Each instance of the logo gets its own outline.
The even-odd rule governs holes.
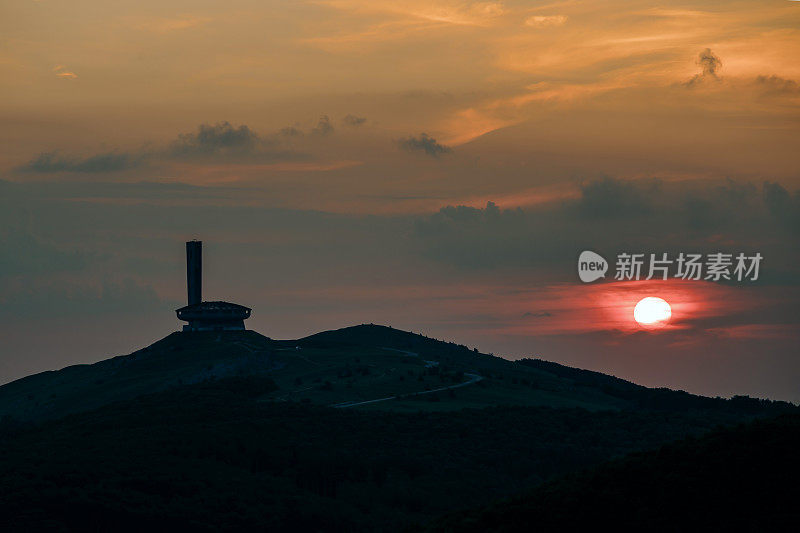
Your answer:
[[[592,282],[600,278],[604,277],[608,269],[608,263],[603,257],[596,253],[588,250],[581,252],[578,261],[578,274],[581,280],[585,283]]]
[[[700,280],[716,282],[729,281],[758,281],[763,257],[758,251],[750,256],[743,252],[737,254],[720,252],[703,254],[699,253],[680,253],[676,256],[670,257],[668,253],[624,253],[617,254],[614,279],[619,281],[638,280],[666,280],[672,278],[686,280]],[[609,263],[599,254],[588,250],[580,253],[578,261],[578,274],[582,282],[589,283],[604,277],[609,268]]]

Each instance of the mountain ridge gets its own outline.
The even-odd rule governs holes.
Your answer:
[[[607,374],[574,368],[538,359],[508,360],[457,344],[385,326],[365,324],[317,333],[297,340],[273,340],[254,331],[220,332],[175,332],[140,350],[87,365],[76,365],[32,375],[0,386],[0,416],[24,420],[42,420],[94,409],[110,403],[180,386],[233,377],[268,377],[276,383],[277,391],[263,400],[308,402],[323,405],[356,405],[365,409],[416,410],[448,410],[495,405],[545,405],[553,407],[580,407],[592,410],[617,409],[727,409],[734,401],[739,411],[749,409],[755,414],[761,409],[788,408],[790,404],[743,398],[731,400],[704,397],[669,389],[651,389]]]

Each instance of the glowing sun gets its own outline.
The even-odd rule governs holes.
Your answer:
[[[633,313],[635,321],[641,325],[647,326],[660,325],[669,320],[672,315],[671,307],[664,299],[656,297],[645,297],[636,304]]]

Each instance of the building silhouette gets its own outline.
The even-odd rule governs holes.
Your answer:
[[[221,301],[202,301],[202,241],[193,240],[186,243],[188,305],[176,310],[177,318],[189,323],[183,326],[183,331],[230,331],[245,330],[244,321],[251,315],[251,309],[242,305]]]

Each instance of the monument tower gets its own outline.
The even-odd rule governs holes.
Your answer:
[[[202,301],[202,241],[193,240],[186,243],[188,305],[176,310],[177,317],[181,320],[189,323],[183,326],[183,331],[230,331],[245,330],[244,321],[251,315],[251,309],[237,304],[221,301]]]

